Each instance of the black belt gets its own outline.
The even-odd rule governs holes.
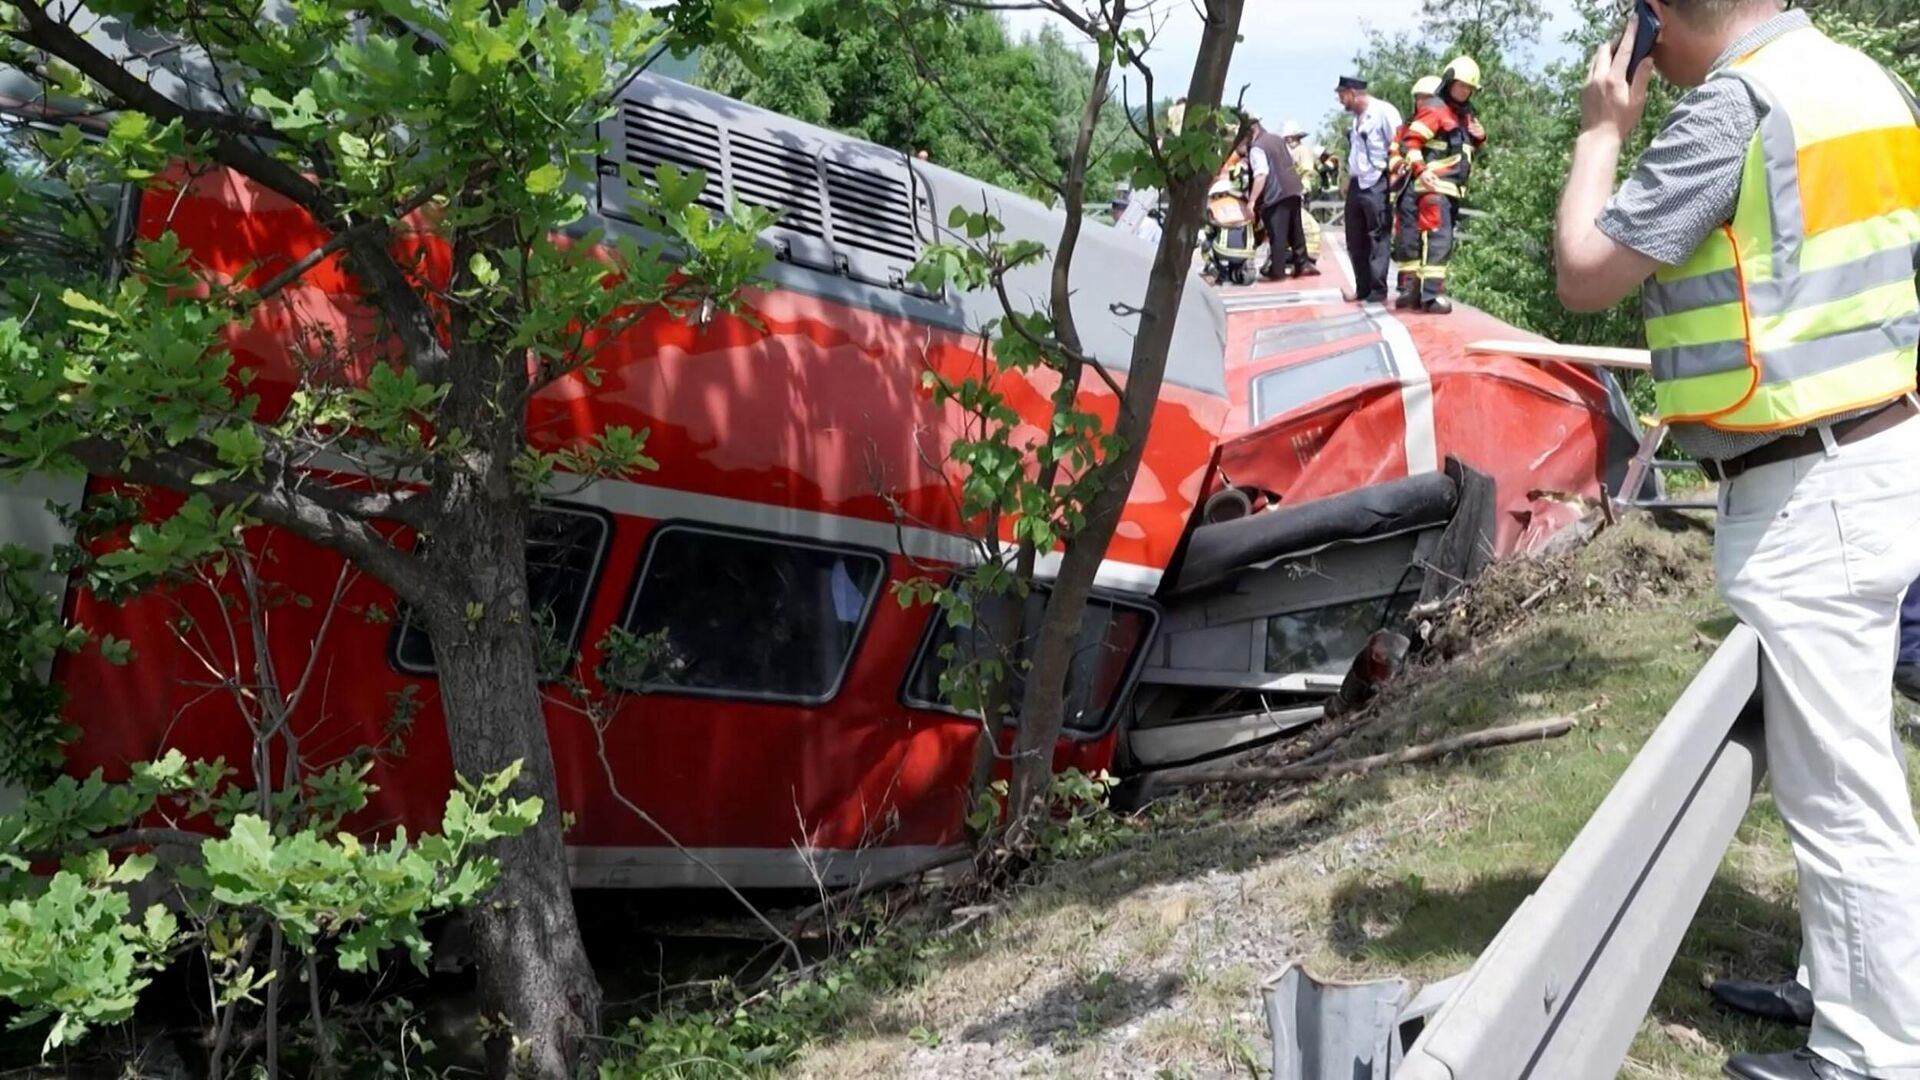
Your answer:
[[[1719,482],[1725,482],[1760,466],[1791,460],[1824,451],[1826,445],[1817,426],[1798,434],[1784,437],[1747,453],[1725,460],[1703,459],[1699,464],[1708,477]],[[1891,429],[1919,412],[1910,396],[1903,396],[1867,414],[1830,425],[1833,440],[1836,445],[1855,443]]]

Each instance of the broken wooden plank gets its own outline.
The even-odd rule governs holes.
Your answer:
[[[1531,342],[1490,339],[1470,343],[1465,347],[1469,353],[1510,355],[1529,360],[1559,362],[1642,371],[1651,371],[1650,351],[1643,349],[1568,345],[1550,342]]]
[[[1573,717],[1559,717],[1477,731],[1421,745],[1349,760],[1278,766],[1194,767],[1158,774],[1156,781],[1169,787],[1213,783],[1282,783],[1309,782],[1371,772],[1383,767],[1427,762],[1450,754],[1555,738],[1569,733],[1578,723]]]

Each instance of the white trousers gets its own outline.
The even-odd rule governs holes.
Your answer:
[[[1769,783],[1796,853],[1803,937],[1801,978],[1811,988],[1817,1008],[1809,1044],[1822,1058],[1882,1080],[1920,1080],[1920,844],[1892,713],[1891,689],[1901,596],[1920,573],[1920,420],[1911,419],[1871,438],[1791,461],[1760,466],[1721,486],[1715,565],[1722,593],[1735,614],[1757,632],[1763,647],[1762,684]]]

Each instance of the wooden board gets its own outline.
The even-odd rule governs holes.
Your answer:
[[[1538,361],[1554,361],[1641,371],[1651,371],[1650,351],[1642,349],[1579,346],[1554,343],[1495,340],[1483,340],[1467,344],[1468,353],[1503,354]]]

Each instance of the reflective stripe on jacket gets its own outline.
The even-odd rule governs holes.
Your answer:
[[[1727,431],[1780,431],[1889,401],[1915,388],[1915,345],[1920,342],[1920,302],[1914,280],[1920,268],[1920,107],[1904,84],[1865,55],[1807,27],[1780,37],[1711,76],[1742,79],[1756,100],[1760,123],[1747,151],[1740,192],[1732,219],[1707,238],[1681,266],[1660,268],[1643,288],[1643,315],[1653,362],[1658,412],[1664,420],[1700,422]]]
[[[1401,140],[1403,155],[1416,178],[1416,189],[1457,198],[1462,196],[1470,177],[1473,149],[1485,141],[1484,133],[1470,112],[1456,107],[1439,98],[1430,98],[1406,127]]]

